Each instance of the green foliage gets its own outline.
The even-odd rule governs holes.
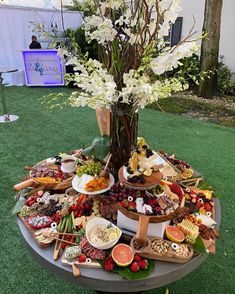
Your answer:
[[[69,98],[68,94],[63,92],[64,93],[51,93],[43,96],[38,99],[42,102],[40,103],[46,105],[46,108],[51,111],[52,110],[53,110],[56,108],[62,109],[66,106],[67,106],[71,105],[69,103],[68,97]]]
[[[75,11],[82,11],[84,14],[84,16],[88,16],[93,14],[94,12],[94,6],[92,6],[92,2],[90,1],[85,0],[81,2],[82,1],[76,0],[72,0],[72,4],[71,5],[67,5],[65,6],[68,10]]]
[[[72,29],[67,29],[64,34],[67,40],[66,45],[70,52],[75,47],[79,48],[80,53],[85,56],[86,54],[88,58],[99,60],[98,59],[98,43],[94,40],[92,40],[89,44],[86,40],[84,28],[82,26],[74,30]]]
[[[219,62],[218,73],[218,86],[219,92],[221,95],[228,94],[235,94],[235,83],[231,80],[232,74],[231,70],[222,62]]]
[[[18,200],[12,210],[12,214],[14,215],[20,212],[25,203],[25,200]]]
[[[196,239],[195,243],[193,244],[193,248],[195,252],[199,254],[206,255],[207,253],[206,254],[206,249],[202,239],[199,235]]]
[[[194,53],[191,57],[187,57],[180,61],[182,63],[174,73],[175,74],[183,78],[189,82],[190,88],[194,88],[196,83],[198,86],[200,78],[201,79],[210,78],[214,73],[213,71],[201,72],[200,71],[200,63],[199,56],[195,54]],[[218,62],[218,87],[219,93],[220,95],[231,94],[235,94],[235,83],[231,80],[232,74],[231,70],[222,62]]]
[[[153,270],[155,265],[155,261],[153,260],[148,259],[148,268],[145,270],[140,270],[137,272],[132,272],[128,265],[128,267],[122,267],[116,266],[113,272],[115,272],[119,274],[122,277],[128,280],[136,280],[143,279],[149,276]]]
[[[96,159],[103,160],[107,155],[109,151],[110,147],[110,137],[106,135],[103,136],[95,138],[90,146],[83,150],[82,154],[86,156],[91,156],[93,155]]]
[[[184,79],[188,82],[190,88],[193,89],[195,88],[195,85],[199,85],[199,81],[212,76],[214,72],[213,71],[201,72],[200,69],[200,63],[199,56],[196,54],[191,55],[193,56],[187,57],[185,58],[180,61],[182,63],[181,64],[174,72],[176,76],[179,76]]]

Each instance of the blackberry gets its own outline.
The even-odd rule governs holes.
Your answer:
[[[153,153],[151,149],[147,149],[146,152],[146,157],[148,158],[153,155]]]
[[[142,175],[140,176],[139,177],[139,183],[144,184],[145,182],[144,176]]]
[[[148,149],[148,146],[146,144],[142,146],[142,149]]]
[[[128,166],[127,171],[129,174],[133,174],[134,173],[130,167],[129,168]]]
[[[138,181],[138,176],[135,176],[130,178],[129,177],[128,182],[133,183],[137,183]]]

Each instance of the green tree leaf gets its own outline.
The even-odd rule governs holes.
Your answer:
[[[200,235],[196,238],[195,244],[194,242],[193,247],[193,248],[195,252],[203,255],[207,254],[205,246],[203,241]]]
[[[90,156],[92,155],[97,159],[102,160],[106,157],[109,152],[110,146],[110,137],[106,135],[105,135],[101,137],[96,137],[93,141],[91,145],[82,151],[82,154],[86,156]]]

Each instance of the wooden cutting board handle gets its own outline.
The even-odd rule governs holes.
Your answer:
[[[138,239],[138,242],[142,242],[143,243],[147,241],[148,240],[147,236],[149,220],[149,216],[144,215],[140,215],[139,218],[139,220],[137,230],[136,239]]]
[[[15,185],[14,186],[14,191],[19,191],[31,186],[35,186],[35,182],[34,179],[29,179],[27,180],[22,182]]]
[[[80,271],[77,266],[73,263],[72,264],[73,274],[75,277],[79,277],[81,273],[80,272]]]

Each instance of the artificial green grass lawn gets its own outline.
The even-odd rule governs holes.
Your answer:
[[[92,291],[80,288],[74,285],[69,285],[48,272],[35,261],[25,247],[21,237],[15,220],[10,211],[14,204],[14,194],[11,187],[23,178],[25,174],[23,167],[27,165],[31,165],[58,152],[87,146],[98,133],[94,111],[87,108],[67,108],[61,111],[48,112],[38,101],[39,97],[48,93],[56,91],[65,91],[65,89],[52,89],[17,87],[6,88],[8,109],[10,113],[19,115],[20,119],[14,123],[0,124],[0,224],[1,240],[0,254],[1,258],[0,281],[0,293],[4,294],[13,293],[93,293]],[[180,158],[186,160],[199,170],[214,187],[220,196],[222,209],[222,238],[217,241],[217,251],[215,256],[211,256],[196,270],[180,280],[168,285],[170,294],[187,293],[222,293],[226,294],[235,293],[235,258],[234,247],[235,224],[234,220],[235,208],[234,192],[235,188],[235,129],[220,126],[178,116],[147,109],[140,112],[139,135],[144,136],[152,148],[161,149],[174,153]],[[164,293],[166,287],[148,291],[145,293]]]

